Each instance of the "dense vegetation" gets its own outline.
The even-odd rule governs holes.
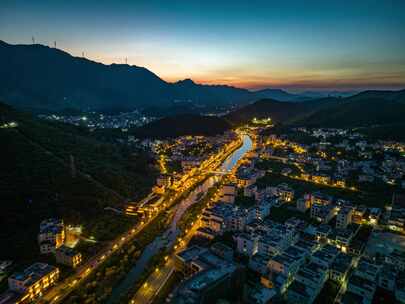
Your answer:
[[[272,99],[262,99],[232,112],[223,117],[232,123],[232,124],[237,125],[243,124],[249,122],[254,118],[262,119],[270,117],[275,124],[293,124],[297,119],[302,119],[324,108],[327,108],[340,102],[341,98],[323,98],[319,99],[300,102],[283,102]]]
[[[240,125],[249,122],[254,118],[265,118],[270,117],[275,124],[286,126],[300,126],[329,128],[361,128],[362,132],[368,134],[374,138],[379,139],[404,140],[405,128],[403,121],[405,114],[405,90],[400,91],[366,91],[351,97],[341,98],[337,98],[331,97],[301,102],[282,102],[270,99],[263,99],[228,114],[224,118],[234,125]],[[303,143],[309,143],[305,139]]]
[[[146,125],[131,131],[135,136],[142,138],[171,138],[186,135],[200,135],[213,136],[224,132],[231,128],[230,124],[221,118],[210,116],[204,116],[189,114],[185,114],[183,115],[179,115],[168,117],[154,121]]]
[[[405,142],[405,123],[393,123],[395,124],[390,124],[371,126],[369,127],[359,128],[358,131],[366,135],[369,139],[374,140],[384,139],[385,140],[391,140]]]
[[[298,198],[307,193],[311,193],[319,191],[328,195],[330,195],[336,198],[340,198],[348,200],[359,205],[365,205],[369,207],[378,207],[383,208],[389,204],[390,196],[392,198],[393,188],[387,186],[383,188],[379,187],[368,187],[364,185],[356,191],[348,189],[337,188],[319,184],[314,184],[314,183],[302,180],[294,179],[281,175],[267,172],[265,176],[257,180],[257,184],[259,188],[263,188],[269,185],[275,186],[285,182],[295,190],[295,197]]]
[[[114,145],[97,140],[85,130],[72,126],[41,121],[23,113],[18,112],[0,103],[0,124],[12,121],[18,122],[18,127],[0,129],[0,139],[3,145],[0,176],[1,222],[1,241],[10,244],[1,251],[1,258],[15,258],[32,256],[32,251],[37,251],[36,238],[39,222],[46,217],[61,216],[68,223],[84,225],[86,233],[92,234],[98,239],[106,239],[129,226],[132,221],[123,221],[118,216],[103,210],[107,206],[118,206],[128,199],[138,199],[149,190],[154,180],[154,172],[151,168],[148,157],[144,152],[132,149],[125,146]],[[122,224],[116,225],[119,220]]]
[[[349,98],[338,104],[318,111],[302,120],[299,120],[295,123],[321,127],[341,127],[345,128],[350,127],[368,126],[386,124],[398,123],[403,122],[405,111],[405,103],[381,99],[365,99],[353,100]]]
[[[170,213],[162,212],[148,225],[137,236],[134,242],[129,242],[113,254],[111,258],[107,259],[106,262],[87,278],[84,283],[69,296],[64,303],[105,303],[110,297],[113,290],[127,275],[130,270],[134,267],[145,247],[149,244],[160,234],[166,229],[168,220],[170,219]],[[152,266],[145,269],[147,269],[135,283],[139,287],[148,275],[147,271],[154,271],[152,265],[157,266],[156,260],[153,259],[147,264]],[[158,257],[162,256],[161,252]],[[121,295],[124,297],[127,295]]]

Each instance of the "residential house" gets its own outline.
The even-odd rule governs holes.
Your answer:
[[[16,273],[10,276],[8,279],[9,290],[23,294],[23,298],[20,302],[27,301],[31,301],[40,296],[48,289],[54,285],[57,281],[59,277],[59,268],[43,263],[35,263],[27,268],[21,272]]]

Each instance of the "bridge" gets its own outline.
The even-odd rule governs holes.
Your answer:
[[[221,175],[226,175],[230,173],[229,171],[221,170],[213,170],[209,171],[210,174]]]

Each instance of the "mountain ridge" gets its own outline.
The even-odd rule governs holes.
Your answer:
[[[405,114],[405,90],[393,91],[382,91],[368,90],[350,97],[329,97],[300,102],[301,103],[287,102],[282,102],[270,99],[262,99],[241,108],[226,115],[225,118],[234,124],[239,125],[247,122],[255,117],[260,118],[270,117],[276,123],[291,125],[321,127],[363,127],[369,125],[373,125],[401,123]]]
[[[155,106],[163,105],[176,100],[190,100],[197,104],[208,105],[217,105],[246,104],[264,97],[272,97],[272,91],[256,93],[243,88],[238,88],[227,85],[220,85],[198,84],[190,79],[181,80],[173,83],[166,82],[153,72],[141,66],[122,64],[112,64],[108,65],[85,58],[73,56],[65,51],[40,44],[12,45],[0,40],[0,80],[3,84],[0,88],[0,99],[5,100],[11,105],[24,110],[51,111],[58,111],[67,108],[74,108],[80,110],[98,110],[102,111],[118,108],[124,111],[144,106]]]

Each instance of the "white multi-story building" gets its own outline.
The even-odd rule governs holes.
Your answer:
[[[346,229],[348,225],[350,225],[352,221],[353,208],[351,207],[342,207],[337,214],[336,219],[336,228],[339,229]]]
[[[237,251],[242,254],[246,255],[250,257],[254,255],[258,252],[258,246],[259,236],[253,234],[241,233],[237,235],[236,239]]]
[[[56,249],[63,245],[65,238],[65,229],[63,221],[58,219],[49,219],[41,222],[40,226],[40,230],[38,236],[38,241],[40,248],[41,255],[42,254],[54,253]]]
[[[287,299],[289,303],[312,303],[321,290],[326,281],[328,277],[328,271],[326,267],[319,265],[315,263],[311,263],[300,268],[295,277],[294,281],[289,288],[287,295]]]
[[[9,289],[24,295],[22,300],[31,301],[38,297],[46,290],[55,284],[59,277],[59,268],[43,263],[35,263],[20,273],[16,273],[10,276],[8,280]]]

